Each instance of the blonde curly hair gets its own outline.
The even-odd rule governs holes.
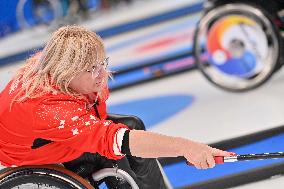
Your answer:
[[[68,87],[71,80],[79,73],[96,64],[103,62],[106,58],[104,45],[102,39],[95,33],[79,26],[64,26],[55,31],[43,50],[39,52],[27,60],[25,65],[18,71],[11,86],[21,83],[23,85],[15,97],[14,101],[23,101],[27,99],[36,98],[48,93],[56,93],[59,91],[72,96],[81,96]]]

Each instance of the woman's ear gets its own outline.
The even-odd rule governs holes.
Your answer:
[[[72,78],[69,83],[68,86],[70,88],[74,91],[77,91],[78,89],[78,85],[79,81],[76,76]]]

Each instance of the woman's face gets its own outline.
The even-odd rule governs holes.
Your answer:
[[[103,86],[107,84],[108,74],[108,72],[106,68],[107,64],[105,61],[104,63],[98,64],[94,66],[89,66],[91,67],[86,70],[81,72],[72,79],[69,85],[70,88],[75,91],[82,94],[89,94],[95,92],[99,92],[99,90],[101,90]]]

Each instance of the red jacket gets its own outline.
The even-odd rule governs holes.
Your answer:
[[[97,107],[100,115],[100,119],[93,108],[87,109],[85,100],[80,100],[71,96],[63,94],[48,94],[35,99],[30,99],[20,103],[15,101],[10,112],[11,101],[16,94],[19,87],[11,88],[11,81],[0,94],[0,163],[5,166],[10,166],[14,165],[18,166],[23,165],[49,164],[60,163],[72,160],[78,157],[85,152],[98,153],[110,159],[119,159],[124,156],[119,155],[115,155],[113,148],[114,139],[117,131],[121,128],[128,128],[122,124],[116,124],[109,120],[105,120],[106,116],[106,107],[105,100],[100,100]],[[34,141],[39,138],[54,141],[36,149],[32,149]]]

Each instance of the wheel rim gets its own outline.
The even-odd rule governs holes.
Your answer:
[[[271,23],[265,15],[259,10],[251,6],[242,4],[230,4],[216,8],[207,13],[200,21],[195,38],[195,49],[194,51],[198,66],[207,79],[218,86],[231,91],[241,91],[250,89],[258,86],[269,78],[272,74],[277,62],[279,50],[279,46],[276,34]]]
[[[56,189],[66,188],[81,189],[89,189],[94,188],[86,182],[88,181],[81,182],[83,179],[78,176],[73,177],[74,175],[69,171],[62,168],[58,166],[54,166],[50,165],[51,166],[34,166],[18,167],[9,169],[1,175],[0,180],[0,188],[18,189],[33,189],[37,188]]]

